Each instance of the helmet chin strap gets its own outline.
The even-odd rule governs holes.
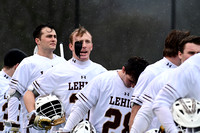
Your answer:
[[[80,54],[82,47],[82,43],[84,42],[80,41],[76,41],[75,44],[75,54],[76,54],[78,58],[80,58]]]

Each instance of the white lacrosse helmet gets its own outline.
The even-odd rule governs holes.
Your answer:
[[[159,131],[160,130],[156,128],[152,128],[154,129],[151,129],[145,132],[146,133],[158,133]]]
[[[72,131],[72,133],[96,133],[96,131],[93,125],[88,121],[85,120],[83,121],[78,124],[77,125]]]
[[[61,102],[55,95],[49,95],[47,96],[42,96],[37,99],[35,103],[36,113],[37,111],[38,115],[44,116],[50,118],[52,120],[53,124],[53,126],[58,125],[65,122],[64,110]]]
[[[190,130],[193,128],[197,128],[198,127],[199,129],[200,125],[200,102],[196,100],[189,98],[182,98],[178,100],[173,104],[172,111],[172,113],[174,121],[179,125],[177,126],[185,127]]]

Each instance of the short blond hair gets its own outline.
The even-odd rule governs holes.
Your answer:
[[[79,28],[76,28],[71,34],[69,38],[69,41],[72,45],[73,41],[73,37],[74,35],[79,36],[83,37],[82,36],[86,33],[89,33],[90,36],[92,37],[90,33],[90,32],[83,27],[84,26],[79,26]]]

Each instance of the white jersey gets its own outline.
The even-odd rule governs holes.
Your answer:
[[[157,76],[161,73],[165,71],[166,69],[178,67],[172,63],[167,59],[164,56],[164,58],[156,62],[155,63],[148,66],[146,68],[140,75],[137,82],[136,86],[135,86],[131,101],[132,103],[136,103],[137,104],[142,105],[142,99],[141,101],[140,96],[150,82]]]
[[[133,88],[127,88],[124,84],[119,75],[117,71],[108,71],[98,76],[93,80],[82,90],[77,94],[78,99],[79,99],[83,106],[84,106],[88,109],[92,109],[90,111],[90,121],[95,128],[98,133],[113,133],[128,132],[129,128],[128,127],[128,123],[130,115],[131,110],[131,106],[130,102],[131,98],[131,95],[133,91]]]
[[[55,95],[60,99],[64,106],[66,119],[67,119],[69,114],[70,114],[71,108],[77,99],[75,96],[77,92],[78,92],[93,78],[99,74],[104,72],[107,71],[104,67],[99,64],[95,63],[90,60],[83,62],[77,60],[73,58],[66,63],[61,65],[57,65],[57,66],[51,69],[50,69],[43,75],[35,81],[33,83],[29,88],[31,91],[33,86],[36,90],[41,96],[51,94]]]
[[[140,97],[141,101],[142,99],[142,102],[146,103],[147,102],[149,103],[150,102],[152,103],[157,95],[158,93],[162,88],[169,80],[174,71],[174,69],[169,69],[167,70],[166,70],[152,80],[143,92]]]
[[[147,131],[147,129],[155,128],[159,128],[161,125],[159,121],[155,117],[152,110],[153,102],[156,96],[160,90],[168,81],[171,77],[171,73],[172,74],[174,69],[169,69],[167,70],[166,70],[152,80],[143,92],[140,97],[141,101],[142,99],[143,104],[137,113],[137,114],[135,117],[134,122],[131,129],[131,133],[141,133]]]
[[[54,54],[52,59],[47,58],[43,56],[37,55],[39,54],[33,54],[35,55],[26,58],[22,60],[22,61],[17,68],[13,75],[10,83],[10,87],[13,89],[17,90],[21,95],[20,102],[21,100],[23,119],[23,126],[21,127],[25,128],[27,126],[28,122],[27,115],[28,113],[24,104],[23,100],[23,96],[26,91],[28,87],[32,82],[43,74],[47,69],[51,68],[57,64],[66,62],[66,60]],[[16,102],[19,100],[15,97],[13,97],[9,100],[8,105],[8,120],[16,121]]]
[[[169,109],[175,101],[179,98],[184,97],[193,98],[197,100],[200,100],[200,95],[199,97],[200,91],[200,84],[199,80],[200,74],[200,54],[196,54],[188,59],[179,67],[175,69],[174,68],[174,72],[168,82],[159,92],[155,100],[154,99],[153,109],[161,122],[168,132],[169,130],[173,128],[173,132],[174,131],[175,127],[173,120],[172,115],[169,116],[168,119],[164,118],[163,114],[163,109],[166,114],[172,114],[170,113],[170,109]],[[171,124],[174,125],[173,127],[171,127],[171,125],[169,124]]]
[[[0,72],[0,110],[1,108],[0,115],[0,133],[2,133],[3,129],[4,125],[3,127],[3,123],[6,119],[7,120],[8,115],[7,114],[7,92],[9,88],[9,82],[11,78],[10,76],[6,74],[2,69]]]

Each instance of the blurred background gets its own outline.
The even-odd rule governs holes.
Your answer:
[[[67,60],[71,58],[71,52],[68,47],[69,41],[69,36],[71,33],[79,24],[83,26],[92,34],[93,38],[94,49],[91,54],[91,60],[101,64],[108,69],[119,69],[130,56],[139,56],[145,58],[150,64],[162,58],[162,52],[164,45],[165,38],[172,29],[187,30],[191,31],[191,34],[200,35],[199,25],[200,26],[200,0],[120,0],[0,0],[0,38],[1,42],[0,53],[0,64],[2,67],[3,61],[3,54],[11,48],[18,48],[26,52],[28,55],[32,55],[35,45],[32,35],[32,33],[36,26],[42,23],[50,23],[54,25],[58,36],[58,44],[64,43],[64,55]],[[59,44],[55,52],[55,53],[60,55]]]

